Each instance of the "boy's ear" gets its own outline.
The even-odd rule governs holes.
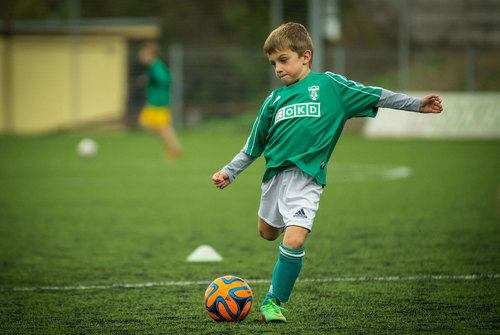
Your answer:
[[[312,58],[312,54],[311,50],[305,50],[303,54],[304,60],[304,65],[308,64],[308,62],[309,64]]]

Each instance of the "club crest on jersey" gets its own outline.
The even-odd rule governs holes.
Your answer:
[[[308,87],[308,89],[309,93],[312,100],[315,101],[319,98],[319,86],[315,85]]]

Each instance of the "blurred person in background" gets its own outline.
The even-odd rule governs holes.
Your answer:
[[[147,67],[146,104],[142,109],[139,116],[139,122],[142,127],[153,131],[160,135],[164,142],[165,146],[165,152],[168,158],[178,158],[182,153],[182,149],[172,124],[172,119],[170,109],[170,91],[171,77],[169,69],[159,56],[159,47],[158,43],[150,41],[145,43],[141,48],[138,54],[139,61]]]

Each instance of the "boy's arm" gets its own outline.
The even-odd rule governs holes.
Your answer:
[[[339,96],[345,109],[347,119],[354,117],[375,117],[379,107],[412,111],[423,113],[439,113],[443,110],[442,105],[442,99],[438,96],[433,94],[425,96],[421,99],[415,98],[402,93],[395,93],[379,87],[365,85],[348,79],[344,76],[327,71],[325,73],[331,80],[331,84]]]
[[[232,161],[225,166],[219,171],[212,176],[212,180],[215,186],[222,189],[234,181],[236,177],[256,160],[256,157],[252,157],[248,155],[243,151],[240,151],[232,160]]]
[[[267,109],[273,94],[272,92],[264,101],[261,106],[259,114],[254,123],[250,132],[250,134],[243,149],[234,157],[232,161],[219,171],[213,174],[212,179],[215,186],[222,189],[228,185],[246,168],[262,154],[265,148],[270,119]]]
[[[233,182],[236,177],[256,160],[256,157],[252,157],[248,155],[243,151],[241,151],[233,158],[234,159],[220,170],[225,172],[228,176],[230,182]]]
[[[380,99],[376,106],[377,107],[388,108],[409,111],[424,113],[439,113],[443,111],[442,103],[442,99],[437,95],[432,94],[424,96],[423,98],[418,98],[407,95],[403,93],[396,93],[386,89],[382,89]]]

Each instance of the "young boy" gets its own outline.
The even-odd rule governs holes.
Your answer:
[[[312,41],[305,27],[297,23],[286,23],[273,30],[264,43],[263,49],[278,78],[285,84],[271,93],[264,101],[244,147],[230,163],[211,177],[215,186],[222,189],[228,185],[262,153],[266,158],[266,168],[263,178],[261,199],[258,214],[258,231],[265,240],[274,241],[283,232],[283,239],[278,249],[278,255],[272,274],[271,285],[260,309],[262,319],[266,322],[278,321],[285,322],[281,305],[288,300],[303,263],[305,241],[312,227],[322,190],[326,183],[326,170],[328,162],[346,121],[353,117],[375,117],[378,107],[391,108],[423,113],[438,113],[442,112],[441,97],[432,94],[419,99],[377,87],[367,86],[351,81],[340,75],[331,72],[319,73],[310,70],[313,53]]]
[[[139,51],[138,57],[140,62],[148,67],[148,79],[146,92],[147,94],[147,103],[141,111],[139,118],[139,123],[144,127],[158,133],[164,141],[166,154],[172,158],[176,158],[180,156],[182,152],[178,139],[172,126],[170,108],[170,89],[171,77],[168,68],[165,64],[159,57],[159,47],[157,43],[151,42],[146,42]]]

